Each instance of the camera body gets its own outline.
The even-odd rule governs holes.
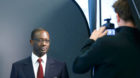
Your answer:
[[[110,20],[112,19],[108,18],[103,20],[107,22],[106,23],[102,25],[105,26],[106,26],[106,28],[108,31],[107,35],[110,36],[114,36],[115,35],[115,31],[114,24],[109,22],[111,21]]]

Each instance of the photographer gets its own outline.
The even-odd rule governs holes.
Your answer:
[[[140,78],[140,55],[140,31],[136,28],[133,17],[132,16],[129,5],[127,0],[117,0],[113,5],[113,7],[115,11],[117,19],[118,26],[119,26],[115,31],[116,34],[113,36],[107,36],[107,31],[105,27],[102,27],[98,30],[94,30],[89,39],[81,50],[82,54],[75,59],[73,66],[73,71],[76,73],[85,73],[92,69],[93,66],[94,68],[94,78]]]

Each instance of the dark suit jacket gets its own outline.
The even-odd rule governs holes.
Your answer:
[[[81,50],[83,53],[75,59],[73,66],[73,71],[76,73],[84,73],[89,71],[94,65],[95,69],[94,78],[140,78],[140,31],[137,31],[139,30],[133,28],[127,27],[123,26],[125,27],[120,27],[116,29],[116,35],[114,36],[105,36],[101,38],[96,40],[96,42],[92,40],[88,40],[85,45]]]
[[[20,61],[13,64],[10,78],[35,78],[33,68],[31,57],[29,57],[25,59]],[[66,69],[66,64],[64,63],[59,62],[49,57],[48,56],[46,64],[45,77],[43,78],[69,78],[68,76],[67,67]]]

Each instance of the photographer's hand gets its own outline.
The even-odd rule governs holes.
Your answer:
[[[102,27],[98,30],[94,30],[91,35],[90,38],[91,39],[96,41],[98,38],[102,37],[107,34],[107,30],[104,30],[107,28],[104,26]]]

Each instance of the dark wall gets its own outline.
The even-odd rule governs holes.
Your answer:
[[[59,60],[66,62],[69,70],[70,78],[86,78],[90,75],[89,73],[82,75],[74,74],[72,71],[72,64],[75,57],[81,53],[79,51],[82,46],[83,42],[88,38],[88,32],[87,23],[83,14],[76,4],[71,0],[0,0],[0,70],[0,78],[8,78],[10,77],[11,67],[13,62],[20,60],[27,57],[31,55],[32,49],[29,43],[30,35],[31,31],[35,28],[42,27],[48,30],[50,34],[51,40],[51,44],[50,49],[48,53],[48,55],[53,57]]]

